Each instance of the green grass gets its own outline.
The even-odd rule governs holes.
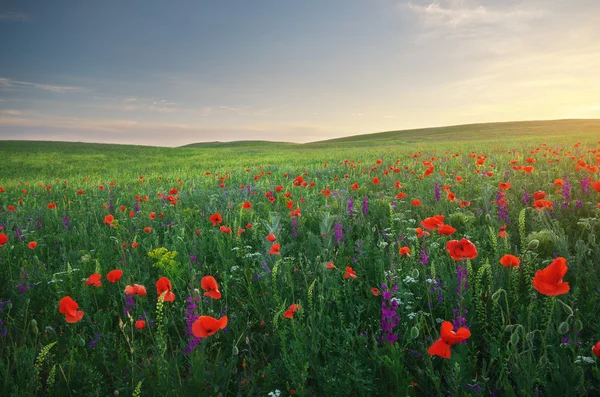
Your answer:
[[[561,120],[549,122],[498,123],[382,133],[308,144],[238,142],[175,148],[54,142],[3,141],[0,146],[0,225],[10,241],[0,247],[0,381],[2,395],[121,395],[153,395],[266,396],[277,389],[285,396],[374,395],[534,396],[599,395],[600,373],[591,348],[600,338],[597,254],[600,250],[600,194],[590,187],[600,177],[588,165],[598,164],[600,132],[596,120]],[[531,286],[535,272],[544,268],[557,256],[566,258],[569,293],[555,297],[545,296]],[[440,320],[456,320],[460,308],[472,335],[465,343],[452,346],[449,360],[426,353],[440,334]],[[190,315],[228,316],[228,327],[195,344],[188,331]],[[467,238],[477,246],[478,255],[470,261],[453,261],[445,247],[449,240]],[[415,230],[425,218],[444,214],[444,222],[457,229],[451,237],[435,232],[418,239]],[[60,298],[69,295],[85,313],[80,322],[69,324],[57,308]],[[163,275],[171,280],[175,301],[158,305],[155,283]],[[203,296],[199,281],[208,274],[216,278],[223,297],[217,301]],[[554,209],[537,211],[526,197],[543,190]],[[125,285],[144,284],[148,295],[125,300]],[[505,269],[498,260],[509,253],[521,258],[520,269]],[[212,225],[208,217],[219,211],[231,235]],[[282,253],[270,256],[267,234],[274,233]],[[102,274],[102,288],[83,285],[92,273]],[[123,278],[114,285],[105,278],[112,269],[123,269]],[[458,288],[459,265],[468,273],[468,288]],[[390,332],[382,322],[382,312],[399,319]],[[536,159],[531,175],[512,167],[527,164],[526,158]],[[301,306],[291,319],[283,316],[293,303]],[[106,215],[114,215],[114,228],[103,222]],[[445,186],[458,197],[456,201],[447,200]],[[344,278],[348,266],[356,272],[356,278]],[[410,256],[400,256],[399,247],[410,247]],[[133,327],[140,318],[147,322],[144,330]],[[293,183],[299,175],[308,183],[305,187]],[[502,198],[500,182],[511,182]],[[565,179],[566,187],[554,186],[557,178]],[[435,168],[429,176],[424,175],[430,161]],[[504,224],[509,237],[497,236]],[[166,197],[177,197],[175,206]],[[299,207],[301,216],[290,215]],[[241,207],[248,200],[252,209]]]

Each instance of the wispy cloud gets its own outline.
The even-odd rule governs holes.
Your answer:
[[[221,106],[218,108],[232,111],[239,111],[242,109],[226,106]]]
[[[32,17],[28,14],[20,12],[5,12],[7,11],[1,12],[0,10],[0,21],[29,21]]]
[[[63,93],[76,92],[87,91],[85,88],[72,86],[52,85],[48,84],[44,84],[14,80],[6,78],[0,78],[0,90],[11,90],[30,87],[42,90],[49,91],[57,93]]]

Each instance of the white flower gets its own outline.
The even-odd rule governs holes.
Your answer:
[[[594,364],[595,362],[595,361],[592,357],[582,356],[578,356],[574,362],[576,364],[584,363],[585,364]]]
[[[412,312],[408,314],[408,318],[411,320],[415,318],[413,317],[416,317],[417,313],[413,312]]]
[[[234,265],[235,266],[232,266],[230,270],[233,271],[234,271],[238,270],[238,266]]]
[[[268,392],[268,396],[273,397],[279,397],[281,393],[279,389],[276,389],[273,393],[273,391],[269,393]]]
[[[404,279],[403,282],[406,283],[416,283],[416,280],[412,277],[407,275]]]
[[[445,321],[445,320],[440,318],[436,318],[436,319],[435,321],[439,324]]]

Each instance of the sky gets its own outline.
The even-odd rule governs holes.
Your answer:
[[[483,122],[572,118],[600,118],[600,1],[594,0],[223,0],[155,1],[5,0],[0,3],[0,139],[52,140],[174,146],[206,141],[259,140],[306,142],[381,131]]]

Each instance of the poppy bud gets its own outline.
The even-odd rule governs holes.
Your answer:
[[[540,241],[536,239],[532,239],[529,243],[527,249],[530,250],[536,250],[539,246]]]
[[[79,340],[79,342],[80,346],[84,347],[86,343],[84,339],[82,338],[84,337],[80,337]]]
[[[235,347],[234,345],[233,350],[233,355],[237,355],[239,354],[239,350],[236,345]]]
[[[486,218],[487,221],[491,221],[491,215],[490,214],[486,214],[485,218]]]
[[[548,359],[546,355],[545,355],[540,358],[540,365],[542,366],[546,366],[548,363]]]
[[[576,332],[580,332],[583,328],[583,324],[582,323],[579,319],[574,322],[574,329]]]
[[[417,328],[413,326],[411,329],[410,334],[411,338],[415,339],[419,336],[419,332],[418,328]]]
[[[114,396],[118,397],[120,394],[118,390],[115,390],[113,394]]]
[[[558,333],[561,334],[566,334],[569,330],[569,326],[567,322],[563,322],[559,325],[558,329]]]
[[[417,279],[419,276],[419,270],[415,268],[414,270],[413,268],[412,274],[412,278]]]
[[[30,324],[32,328],[32,332],[35,337],[39,332],[39,331],[37,327],[37,323],[35,319],[32,319],[30,322]]]
[[[491,297],[492,299],[496,304],[498,302],[500,295],[501,292],[505,290],[502,289],[498,289]]]

